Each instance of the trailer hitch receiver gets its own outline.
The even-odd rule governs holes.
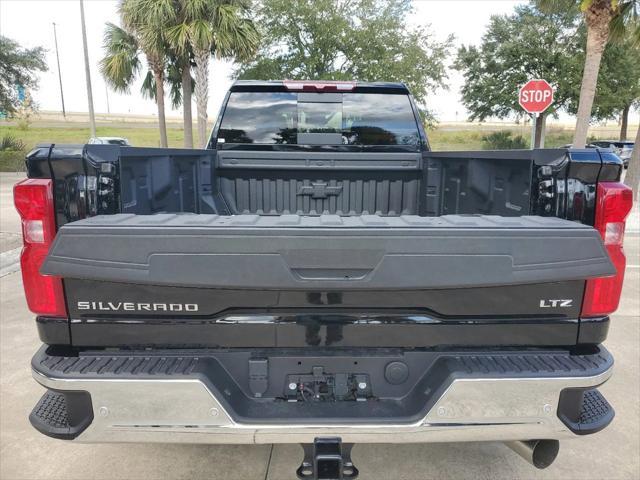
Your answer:
[[[304,452],[304,458],[296,473],[299,479],[304,480],[348,480],[357,478],[359,473],[357,468],[353,464],[350,457],[353,444],[343,444],[340,438],[315,438],[314,444],[301,444]]]

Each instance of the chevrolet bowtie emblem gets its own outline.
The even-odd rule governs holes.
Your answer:
[[[304,185],[299,187],[297,195],[301,195],[310,196],[314,199],[322,199],[326,198],[330,196],[336,196],[340,194],[342,190],[342,186],[329,186],[325,183],[320,182],[318,183],[313,183],[310,185]]]

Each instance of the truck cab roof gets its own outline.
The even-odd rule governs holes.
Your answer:
[[[304,80],[237,80],[231,86],[230,91],[312,91],[320,92],[327,91],[350,91],[358,93],[386,93],[409,94],[409,90],[405,84],[400,82],[374,82],[319,80],[320,81]],[[337,85],[350,87],[344,89],[336,88]],[[301,85],[304,88],[294,88]]]

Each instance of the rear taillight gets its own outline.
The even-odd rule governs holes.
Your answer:
[[[21,268],[26,299],[29,309],[38,315],[63,317],[67,316],[61,279],[57,277],[41,275],[39,271],[44,260],[55,237],[55,224],[52,183],[51,179],[27,179],[14,185],[14,202],[21,219],[24,246],[21,255]]]
[[[626,263],[623,247],[625,220],[632,207],[632,190],[624,184],[615,182],[600,182],[597,186],[595,221],[594,227],[599,231],[603,239],[605,247],[617,272],[614,276],[587,280],[581,315],[585,317],[592,317],[608,315],[617,309],[621,294]]]
[[[321,92],[337,92],[350,91],[354,90],[356,84],[355,82],[341,81],[309,81],[285,80],[283,83],[285,88],[290,91]]]

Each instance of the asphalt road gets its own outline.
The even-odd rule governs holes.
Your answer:
[[[301,460],[301,450],[297,445],[229,446],[130,444],[82,445],[51,439],[36,432],[28,422],[28,414],[44,391],[30,376],[30,358],[39,346],[34,320],[25,305],[20,272],[14,271],[0,277],[0,478],[4,480],[23,479],[179,479],[260,479],[286,480],[295,478],[294,471]],[[599,434],[561,442],[559,459],[547,470],[537,471],[500,443],[381,445],[357,445],[352,453],[354,462],[361,470],[361,479],[516,479],[640,479],[640,306],[640,236],[628,233],[625,244],[628,264],[622,302],[619,310],[613,317],[607,345],[616,358],[615,374],[601,389],[618,412],[613,424]],[[19,241],[19,221],[11,203],[11,186],[17,178],[5,175],[0,177],[0,252],[13,252]]]

